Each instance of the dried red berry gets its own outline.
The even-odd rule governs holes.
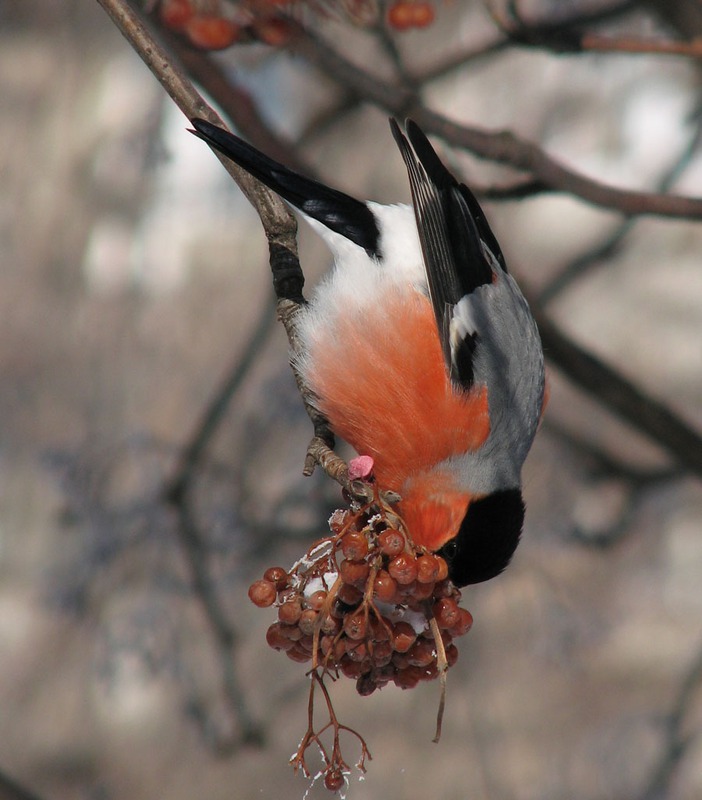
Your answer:
[[[347,616],[344,621],[344,631],[349,638],[355,640],[360,640],[365,637],[367,628],[366,615],[362,612],[355,612]]]
[[[417,560],[417,578],[418,582],[425,584],[431,583],[432,584],[438,579],[439,571],[439,566],[438,559],[434,556],[430,554],[426,554],[420,556]]]
[[[367,554],[369,549],[367,537],[362,532],[356,531],[351,531],[344,536],[341,543],[341,548],[345,558],[352,561],[357,561],[363,559]]]
[[[288,625],[295,625],[300,619],[302,612],[302,606],[301,601],[297,596],[295,598],[288,600],[281,604],[278,610],[278,617],[281,622]]]
[[[251,601],[257,606],[262,608],[271,606],[275,601],[277,596],[277,592],[275,584],[268,580],[256,580],[249,588],[248,595]]]
[[[342,578],[345,583],[360,587],[365,586],[370,570],[369,564],[364,561],[359,561],[345,560],[340,563],[339,571]]]
[[[319,590],[306,597],[305,600],[306,606],[317,611],[321,610],[327,598],[327,592],[323,590]]]
[[[437,600],[432,609],[434,616],[440,628],[450,629],[460,621],[460,610],[455,600],[450,597]]]
[[[186,22],[183,29],[192,44],[206,50],[220,50],[230,46],[239,38],[240,27],[230,20],[213,15],[195,15]]]
[[[399,653],[405,653],[410,649],[417,639],[417,635],[414,629],[409,623],[402,621],[398,621],[393,628],[393,645],[395,650]]]
[[[276,622],[269,627],[266,633],[266,640],[268,644],[273,650],[284,651],[291,649],[295,643],[288,637],[283,634],[281,629],[282,627],[280,623]]]
[[[432,663],[436,657],[434,650],[434,643],[422,638],[415,642],[407,653],[408,661],[411,666],[421,667],[425,667]]]
[[[373,590],[374,597],[381,602],[392,602],[397,592],[397,583],[386,570],[378,570],[375,580]]]
[[[345,782],[342,770],[339,768],[330,766],[325,773],[324,778],[324,785],[327,790],[337,792],[344,786]]]
[[[318,617],[318,613],[312,609],[305,609],[300,615],[298,625],[304,636],[305,635],[313,635],[317,624]]]
[[[453,625],[448,627],[448,631],[452,636],[457,637],[465,635],[471,628],[473,623],[473,617],[468,610],[458,607],[458,620]]]
[[[281,567],[269,567],[264,573],[263,578],[275,584],[278,590],[284,589],[288,586],[289,576],[285,569]]]
[[[412,583],[417,577],[417,566],[416,559],[408,553],[402,553],[391,561],[388,567],[388,571],[392,577],[396,580],[398,584],[404,585]]]
[[[404,551],[405,543],[405,539],[399,531],[392,529],[388,529],[379,535],[378,542],[381,552],[391,558],[394,558]]]
[[[408,689],[413,688],[416,686],[420,679],[421,674],[419,668],[413,666],[409,666],[402,669],[398,670],[393,679],[396,686],[402,689]]]
[[[348,583],[343,583],[337,593],[337,599],[346,605],[353,607],[359,604],[363,597],[363,592],[355,586]]]

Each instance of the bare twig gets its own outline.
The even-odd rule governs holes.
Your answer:
[[[693,705],[694,696],[702,684],[702,649],[700,649],[684,677],[677,695],[665,722],[664,744],[658,761],[653,768],[648,784],[639,800],[661,800],[668,796],[668,788],[679,764],[686,754],[695,737],[684,732],[683,728],[689,712]]]
[[[697,475],[702,477],[702,435],[671,412],[669,408],[649,395],[591,354],[563,333],[543,311],[537,302],[530,298],[531,308],[538,325],[546,355],[565,375],[584,390],[594,395],[598,401],[636,428],[664,447],[676,461]]]
[[[397,116],[410,116],[426,131],[438,135],[452,145],[471,151],[477,156],[521,170],[551,189],[571,193],[592,204],[619,211],[627,215],[656,214],[661,216],[696,219],[702,217],[702,198],[624,190],[609,186],[565,167],[535,144],[520,138],[510,131],[492,131],[455,123],[444,116],[427,108],[416,100],[413,92],[388,83],[347,60],[318,37],[300,29],[291,47],[321,69],[344,89],[363,96],[368,101]]]
[[[7,775],[4,771],[0,771],[0,800],[42,800],[39,796],[18,783]]]

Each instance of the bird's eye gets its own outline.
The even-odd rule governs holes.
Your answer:
[[[450,540],[439,551],[442,556],[446,559],[450,561],[454,559],[457,555],[458,547],[456,540]]]

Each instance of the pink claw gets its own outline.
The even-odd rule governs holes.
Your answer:
[[[374,465],[374,461],[372,457],[368,456],[359,456],[349,460],[349,476],[350,480],[364,480],[370,477],[372,473]]]

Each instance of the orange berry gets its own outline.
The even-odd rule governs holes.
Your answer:
[[[413,23],[413,18],[412,3],[402,1],[394,3],[388,10],[387,17],[389,25],[397,30],[407,30]]]
[[[358,587],[364,586],[368,577],[370,569],[370,565],[364,561],[359,561],[345,560],[340,563],[339,572],[344,582]]]
[[[390,663],[393,655],[393,644],[389,641],[382,641],[373,644],[371,658],[372,662],[375,667],[381,667]]]
[[[473,617],[468,610],[458,607],[458,619],[453,625],[448,626],[448,630],[451,635],[455,637],[463,636],[471,629],[473,622]]]
[[[434,22],[435,16],[435,12],[433,6],[428,2],[420,2],[414,4],[412,23],[414,26],[419,28],[429,26]]]
[[[448,665],[450,667],[454,666],[458,659],[458,655],[459,655],[457,647],[453,644],[449,644],[445,649],[445,652]]]
[[[238,38],[240,31],[240,27],[230,20],[213,15],[194,15],[185,24],[183,29],[192,44],[206,50],[219,50],[231,46]]]
[[[434,616],[440,628],[449,629],[460,622],[460,610],[456,602],[453,598],[448,597],[437,600],[432,609]]]
[[[382,553],[393,559],[404,551],[405,543],[405,539],[399,531],[393,529],[389,529],[382,532],[378,537],[378,543]]]
[[[375,580],[373,590],[374,597],[381,602],[391,602],[395,596],[397,591],[397,583],[386,570],[378,570]]]
[[[160,18],[164,25],[176,31],[180,30],[194,14],[194,10],[191,4],[190,0],[161,0],[159,11]]]
[[[438,580],[439,570],[439,566],[437,558],[430,554],[422,555],[417,559],[417,580],[421,583],[433,583]]]
[[[404,653],[409,650],[417,639],[417,635],[414,629],[409,623],[402,621],[398,621],[393,627],[393,645],[395,650],[399,653]]]
[[[404,585],[411,584],[417,577],[417,566],[416,559],[408,553],[402,553],[391,561],[388,567],[388,571],[392,577],[396,580],[398,584]]]
[[[286,651],[286,655],[292,660],[301,663],[309,661],[311,657],[311,653],[297,643],[292,646],[292,648]]]
[[[255,581],[249,588],[248,595],[251,601],[257,606],[262,608],[271,606],[275,601],[277,593],[275,584],[270,581],[264,579]]]
[[[362,559],[367,555],[369,547],[367,537],[361,532],[357,531],[353,531],[346,534],[342,539],[341,548],[345,558],[352,561],[358,561]]]
[[[253,25],[254,30],[258,38],[264,43],[274,47],[278,47],[284,45],[290,40],[293,30],[289,22],[280,18],[274,17],[268,19],[255,21]]]
[[[438,566],[438,574],[436,578],[436,582],[446,580],[448,576],[448,565],[446,561],[443,557],[439,556],[434,556],[437,562]]]

